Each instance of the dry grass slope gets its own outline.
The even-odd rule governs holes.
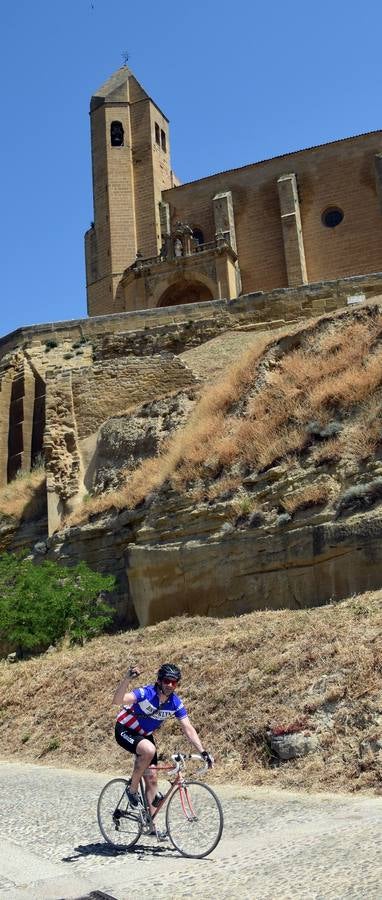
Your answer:
[[[43,514],[46,508],[45,475],[44,467],[38,467],[27,473],[18,476],[4,488],[0,492],[0,518],[4,517],[13,519],[18,522],[25,521],[38,517]]]
[[[178,491],[196,490],[195,496],[212,500],[237,487],[243,474],[265,471],[281,461],[292,467],[297,464],[318,468],[340,462],[345,469],[360,466],[380,453],[382,442],[382,308],[370,303],[356,310],[347,310],[309,322],[304,328],[299,327],[273,339],[268,334],[241,357],[237,365],[229,370],[221,381],[205,389],[187,424],[171,438],[160,456],[147,460],[134,473],[126,472],[126,482],[119,490],[94,497],[70,520],[70,524],[86,520],[91,515],[112,508],[133,507],[167,481]],[[317,503],[323,503],[328,497],[317,497]],[[314,504],[312,498],[306,498],[308,505]]]
[[[80,649],[65,649],[17,664],[0,663],[0,753],[4,757],[105,770],[126,771],[128,756],[114,744],[111,698],[115,687],[131,662],[138,662],[142,669],[142,684],[151,680],[159,663],[168,659],[177,660],[183,669],[182,694],[190,715],[208,748],[217,755],[216,779],[310,790],[381,791],[382,763],[376,742],[382,735],[382,592],[378,591],[314,610],[257,612],[237,618],[223,619],[179,618],[133,632],[99,638]],[[304,730],[319,736],[320,751],[272,769],[264,733],[269,727],[287,729],[298,721]],[[175,722],[161,731],[160,748],[168,752],[184,745]]]

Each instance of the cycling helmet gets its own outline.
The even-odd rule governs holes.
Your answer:
[[[159,683],[164,678],[171,678],[177,681],[180,681],[181,675],[181,671],[177,665],[170,663],[166,663],[161,665],[158,672],[157,677]]]

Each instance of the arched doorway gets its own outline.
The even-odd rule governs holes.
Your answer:
[[[158,307],[171,306],[200,302],[209,301],[213,299],[212,291],[207,286],[200,282],[194,281],[181,280],[176,282],[165,290],[158,303]]]

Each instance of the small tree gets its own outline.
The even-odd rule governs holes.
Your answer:
[[[72,643],[81,642],[85,639],[99,634],[111,623],[114,613],[102,598],[103,592],[111,590],[115,582],[114,577],[102,575],[92,570],[83,562],[71,568],[66,568],[46,559],[38,565],[25,555],[6,554],[0,556],[0,637],[16,649],[21,657],[26,651],[41,650],[54,643],[66,634]]]

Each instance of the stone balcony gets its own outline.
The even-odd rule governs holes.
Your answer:
[[[240,279],[237,261],[237,255],[227,240],[218,236],[214,241],[187,247],[186,253],[182,248],[175,246],[175,253],[172,246],[169,253],[147,258],[137,257],[136,261],[125,270],[118,289],[119,298],[126,310],[144,309],[206,301],[216,299],[232,299],[238,296],[240,289]]]

